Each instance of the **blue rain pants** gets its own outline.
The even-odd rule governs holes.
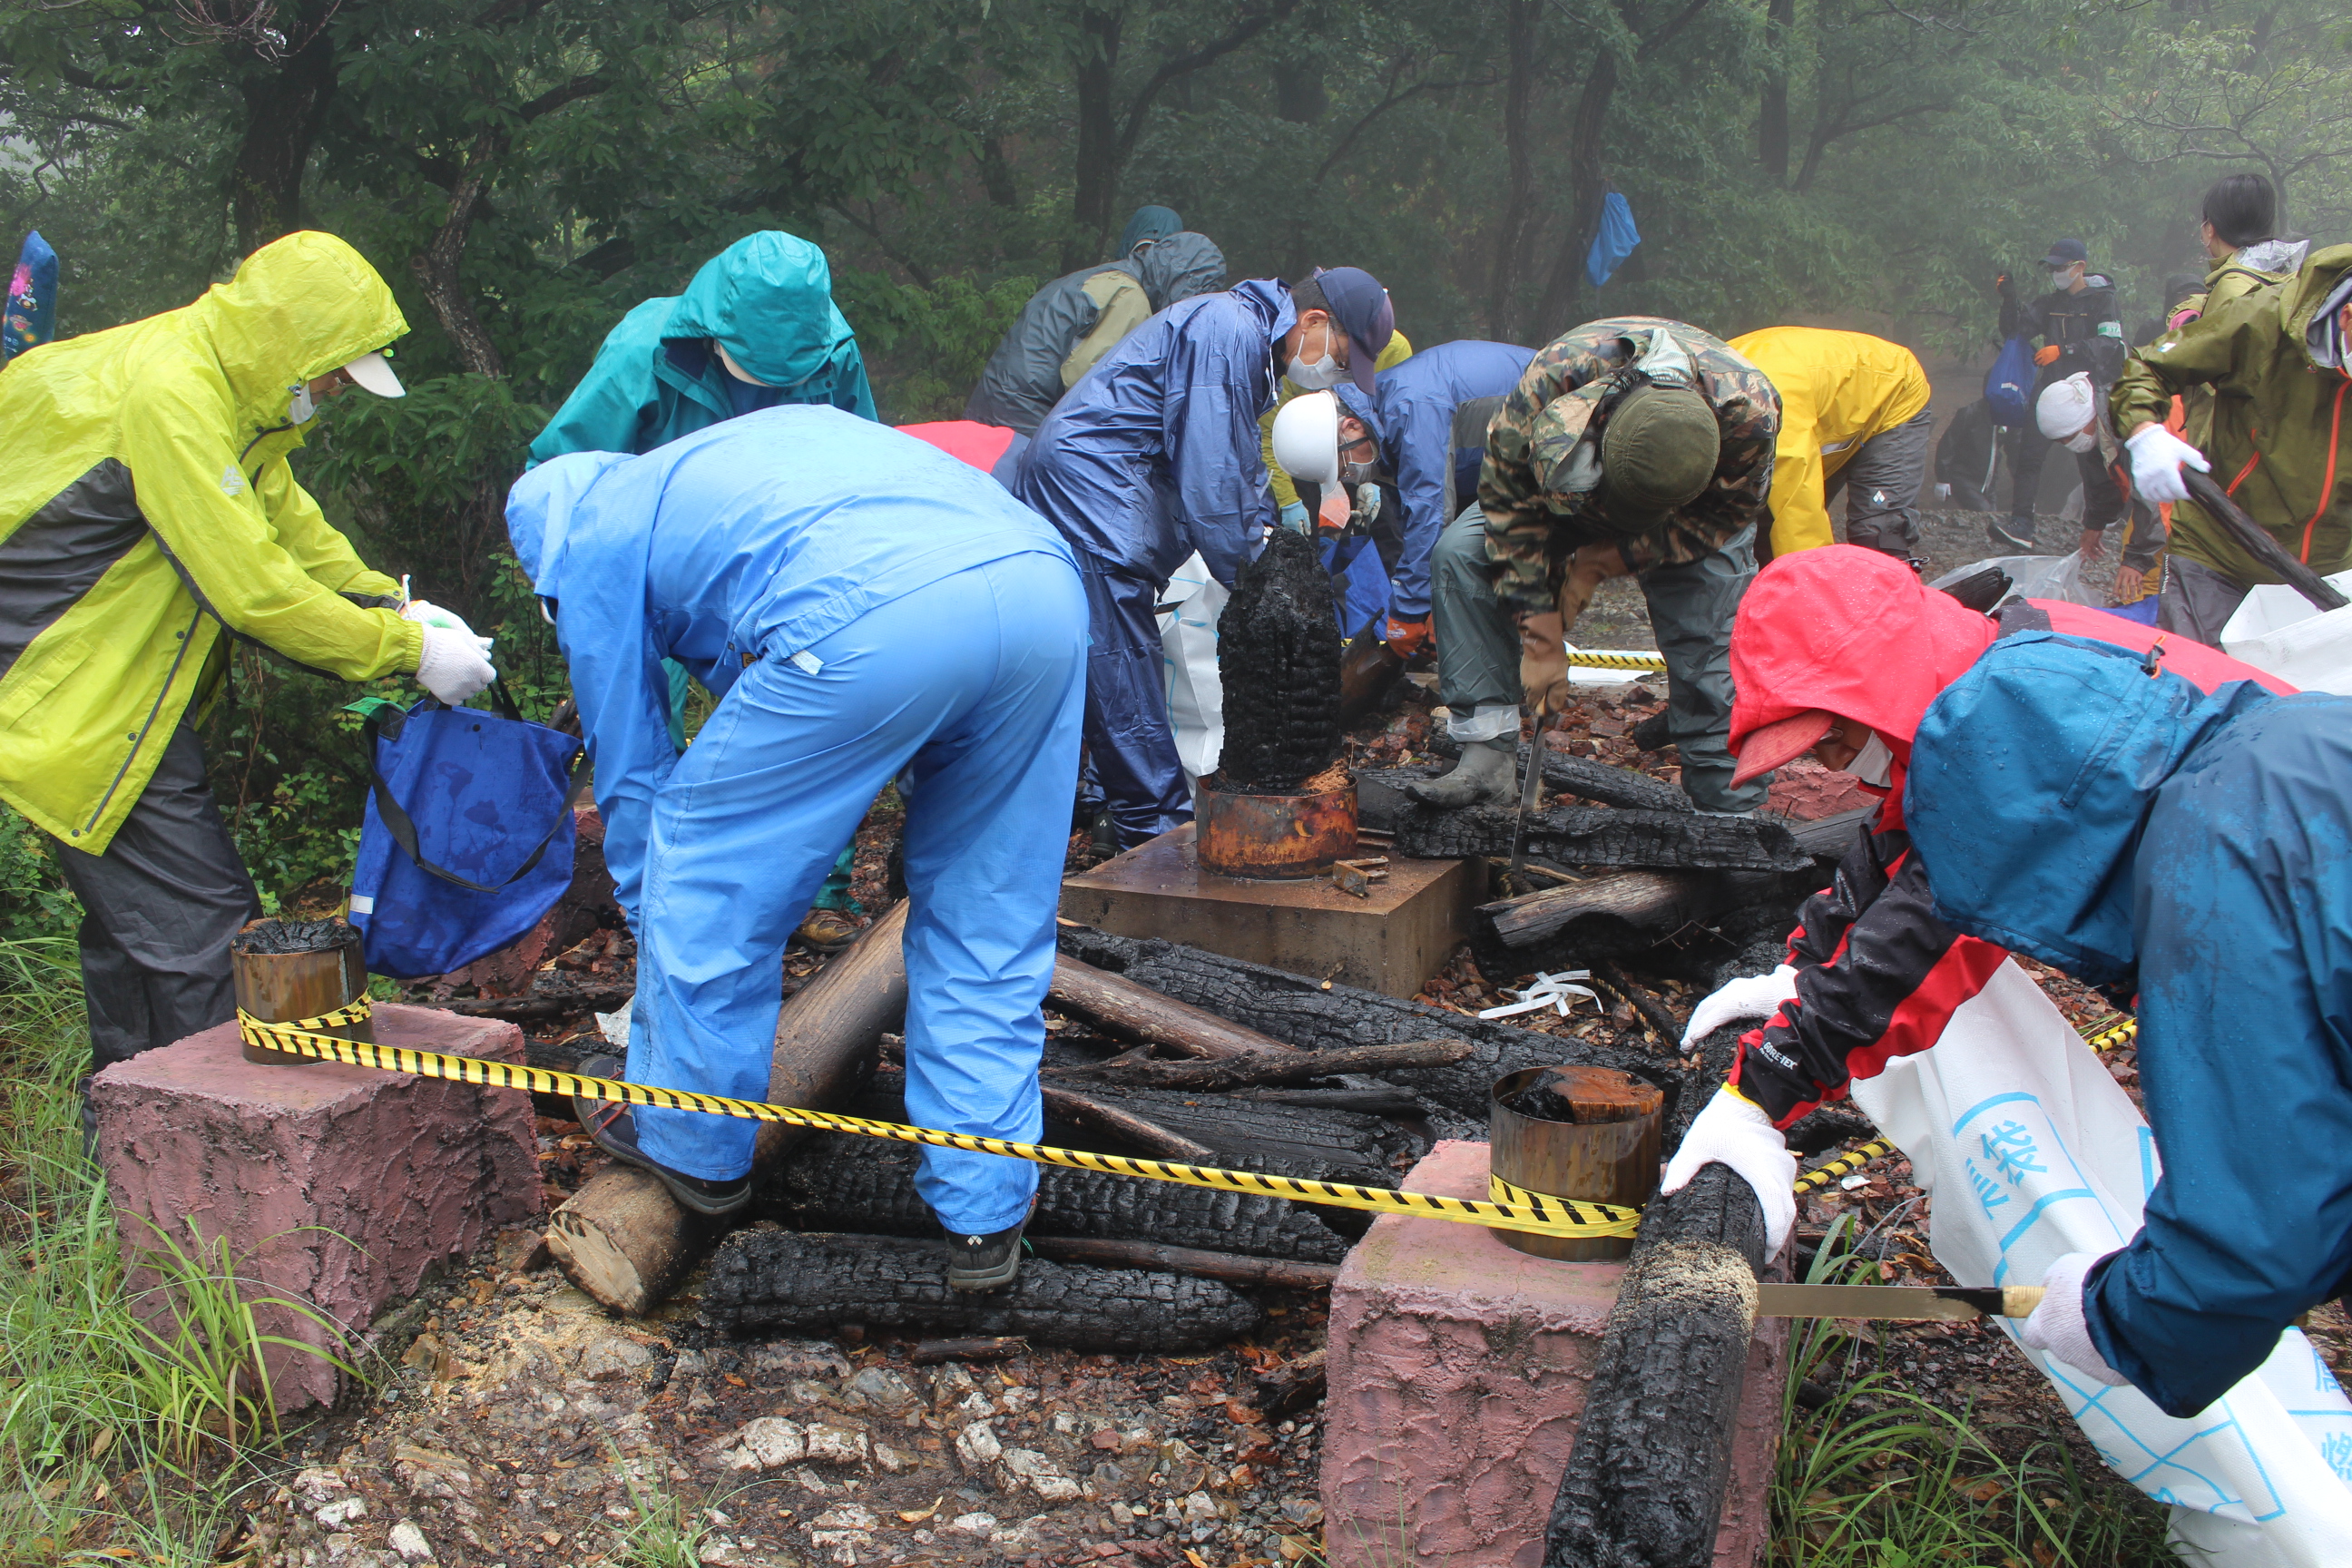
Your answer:
[[[1086,596],[1090,640],[1085,702],[1085,739],[1096,778],[1108,807],[1119,848],[1128,849],[1193,819],[1192,800],[1169,719],[1163,646],[1154,608],[1163,586],[1142,581],[1074,546]]]
[[[632,1080],[756,1100],[766,1097],[783,947],[835,858],[883,784],[906,767],[915,784],[905,826],[908,1112],[919,1126],[1030,1142],[1043,1131],[1038,1068],[1086,674],[1077,631],[1087,603],[1067,563],[1034,552],[962,570],[877,607],[813,645],[816,673],[785,658],[763,658],[740,675],[660,788],[654,803],[640,912],[640,992],[627,1063]],[[971,1235],[1006,1229],[1026,1215],[1037,1182],[1034,1164],[997,1156],[926,1148],[916,1185],[948,1230]],[[660,1164],[708,1179],[727,1180],[751,1166],[755,1122],[650,1107],[635,1110],[643,1150]]]

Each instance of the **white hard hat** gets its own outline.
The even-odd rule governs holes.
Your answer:
[[[1301,395],[1286,403],[1275,417],[1272,434],[1273,454],[1277,464],[1296,480],[1322,484],[1337,481],[1339,469],[1339,405],[1330,391]]]

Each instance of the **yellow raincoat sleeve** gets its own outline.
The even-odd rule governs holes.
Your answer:
[[[264,513],[267,499],[239,469],[236,451],[222,432],[234,428],[234,409],[176,378],[144,384],[131,393],[122,411],[122,457],[134,476],[139,509],[200,605],[234,631],[297,662],[353,681],[415,670],[421,656],[422,627],[386,609],[361,609],[312,571],[360,586],[351,591],[384,593],[388,579],[368,573],[288,472],[280,457],[265,465],[263,489],[277,497],[278,516]]]
[[[1269,473],[1276,510],[1299,500],[1296,484],[1274,458],[1272,438],[1273,419],[1278,409],[1298,393],[1288,381],[1281,380],[1276,407],[1261,417],[1261,457]],[[1392,331],[1391,341],[1375,361],[1375,372],[1385,371],[1412,356],[1412,344],[1401,331]]]
[[[281,454],[267,463],[254,479],[254,489],[278,544],[304,574],[337,595],[394,598],[400,594],[398,581],[364,565],[347,539],[327,521],[315,500],[294,479],[288,458]]]
[[[1769,504],[1772,521],[1770,535],[1774,557],[1837,542],[1825,500],[1826,474],[1815,410],[1809,396],[1784,397]]]

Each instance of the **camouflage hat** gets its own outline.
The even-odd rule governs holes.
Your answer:
[[[1612,411],[1600,439],[1601,479],[1594,496],[1596,521],[1612,531],[1629,534],[1651,531],[1664,525],[1672,512],[1699,498],[1712,479],[1720,458],[1721,434],[1716,415],[1704,397],[1693,389],[1645,386],[1630,393]]]

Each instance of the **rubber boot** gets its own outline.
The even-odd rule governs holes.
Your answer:
[[[1404,784],[1405,794],[1423,804],[1448,809],[1481,805],[1513,805],[1517,795],[1517,736],[1465,744],[1454,768],[1435,779]]]

